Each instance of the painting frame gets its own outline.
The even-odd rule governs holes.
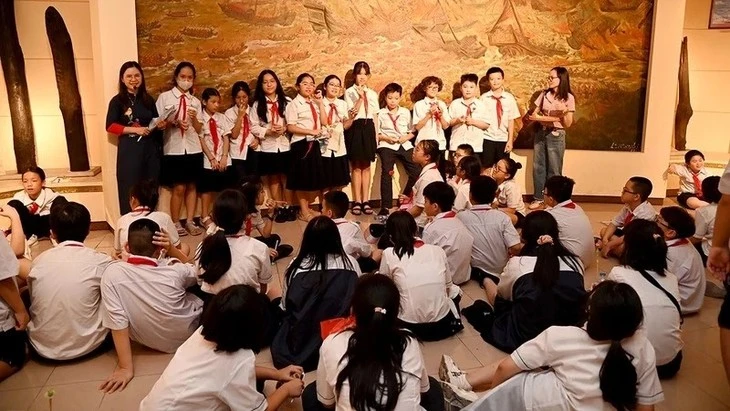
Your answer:
[[[730,3],[728,0],[711,0],[711,5],[708,26],[709,29],[730,29],[730,4],[726,5],[722,11],[726,15],[721,16],[723,21],[715,21],[716,12],[718,12],[717,2],[726,2]]]

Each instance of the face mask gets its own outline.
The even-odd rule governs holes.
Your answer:
[[[184,80],[178,79],[176,82],[179,88],[180,88],[185,91],[189,90],[192,87],[193,83],[192,81],[188,80]]]

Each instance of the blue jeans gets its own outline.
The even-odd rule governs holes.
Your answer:
[[[533,174],[534,192],[534,199],[538,201],[543,201],[543,190],[547,179],[553,176],[562,174],[563,161],[565,150],[565,139],[566,133],[564,129],[547,130],[541,129],[536,134],[534,140]]]

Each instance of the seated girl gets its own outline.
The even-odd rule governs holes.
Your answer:
[[[513,224],[516,228],[521,228],[524,219],[527,213],[526,207],[523,200],[521,189],[514,178],[518,170],[522,168],[521,164],[510,158],[503,158],[497,163],[492,170],[492,176],[499,185],[496,201],[500,210],[508,214]]]
[[[263,216],[259,208],[265,207],[273,211],[276,203],[270,199],[267,200],[263,184],[259,178],[249,178],[244,180],[241,189],[244,195],[246,203],[246,208],[249,213],[246,219],[245,226],[246,235],[251,236],[254,227],[259,235],[254,238],[264,243],[269,247],[269,251],[272,261],[275,261],[289,256],[293,251],[293,246],[281,243],[282,239],[278,234],[272,234],[273,218],[269,215]]]
[[[10,220],[7,230],[0,229],[0,235],[8,240],[12,250],[18,260],[19,268],[17,275],[18,286],[21,290],[26,284],[27,277],[30,271],[31,265],[31,257],[22,225],[19,214],[16,209],[11,206],[0,207],[0,216]]]
[[[695,234],[690,239],[700,253],[703,262],[703,266],[706,266],[709,253],[712,246],[712,239],[714,231],[715,220],[719,203],[722,197],[718,188],[720,181],[720,176],[711,176],[704,179],[701,184],[702,187],[703,197],[708,204],[696,209],[695,214]],[[720,283],[719,285],[715,283],[711,276],[706,276],[706,286],[705,295],[714,298],[724,298],[726,294],[725,287]]]
[[[450,180],[449,183],[456,192],[456,197],[453,208],[454,211],[460,211],[471,208],[470,195],[470,182],[481,174],[481,163],[478,157],[474,156],[466,156],[461,158],[457,166],[456,171],[457,179]]]
[[[403,194],[399,195],[400,207],[401,210],[407,210],[416,220],[418,226],[422,228],[426,223],[426,217],[423,211],[425,204],[425,199],[423,195],[426,186],[432,182],[437,181],[443,182],[444,179],[438,167],[441,154],[438,143],[434,140],[421,140],[416,146],[413,152],[413,161],[422,168],[418,178],[413,188],[413,192],[412,197],[408,197]]]
[[[8,205],[14,208],[18,211],[25,235],[28,242],[28,247],[34,245],[39,238],[49,237],[50,231],[50,211],[53,203],[59,196],[52,190],[45,187],[46,175],[43,169],[39,167],[31,167],[22,174],[23,190],[15,194]]]

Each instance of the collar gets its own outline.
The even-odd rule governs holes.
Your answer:
[[[151,210],[149,207],[143,206],[138,206],[140,207],[136,207],[130,211],[133,213],[138,213],[147,212],[151,212]]]
[[[344,224],[349,222],[350,221],[344,218],[336,218],[332,220],[338,225]]]
[[[632,210],[629,206],[626,206],[631,213],[635,215],[635,211],[639,209],[648,205],[651,207],[651,205],[648,201],[644,201],[638,205]]]
[[[427,105],[428,104],[438,103],[438,101],[439,101],[437,97],[433,98],[428,97],[424,97],[423,101],[425,101]]]
[[[334,104],[336,105],[338,101],[342,101],[335,97],[335,98],[331,100],[327,97],[325,95],[324,99],[328,107],[329,107],[330,104]]]
[[[45,200],[46,191],[46,187],[42,187],[36,199],[32,199],[28,193],[24,190],[23,191],[24,194],[28,199],[31,203],[35,203],[39,205],[39,206],[43,204],[44,204]]]
[[[159,262],[155,259],[150,257],[134,255],[130,255],[127,260],[128,263],[134,265],[143,265],[157,267]]]
[[[699,172],[695,173],[693,171],[688,168],[691,174],[699,176],[702,175],[707,175],[707,171],[706,171],[705,167],[702,167]]]
[[[484,211],[492,209],[491,205],[487,204],[481,204],[479,205],[471,205],[473,206],[469,209],[472,211]]]
[[[688,239],[684,238],[677,238],[666,241],[667,246],[669,247],[673,247],[682,245],[687,244],[689,243]]]
[[[213,115],[208,114],[206,110],[204,109],[202,110],[203,114],[203,122],[208,122],[211,118],[215,119],[215,114],[217,113],[213,113]]]
[[[275,94],[273,99],[270,99],[267,95],[265,98],[267,103],[269,102],[274,103],[278,102],[278,96]]]
[[[477,98],[475,97],[471,99],[471,102],[467,102],[462,96],[461,101],[461,102],[464,106],[468,106],[469,107],[476,104],[476,102]]]
[[[311,102],[314,103],[314,100],[310,98],[310,100],[308,100],[303,96],[301,94],[297,94],[297,95],[294,100],[295,102],[299,102],[297,103],[303,105],[307,105]]]
[[[443,212],[438,214],[435,216],[434,217],[434,221],[439,219],[446,218],[454,218],[456,215],[457,214],[453,211],[446,211],[448,212]]]
[[[56,245],[59,247],[85,247],[85,245],[81,242],[74,241],[70,240],[67,240]]]
[[[504,98],[504,95],[505,91],[503,88],[502,92],[503,93],[498,96],[494,95],[493,91],[491,89],[485,93],[485,96],[490,97],[495,97],[500,99]]]
[[[190,99],[191,97],[189,90],[186,92],[181,92],[177,87],[173,87],[172,89],[172,93],[178,100],[181,95],[185,95],[187,99]]]
[[[437,167],[436,163],[429,163],[423,167],[420,174],[419,173],[419,178],[423,176],[425,173],[431,169],[435,169]]]
[[[415,238],[414,244],[414,248],[419,248],[423,246],[425,244],[423,240],[419,237],[415,237],[414,240]]]
[[[576,208],[576,204],[571,200],[567,200],[565,201],[557,204],[552,208],[565,208],[574,209]]]

